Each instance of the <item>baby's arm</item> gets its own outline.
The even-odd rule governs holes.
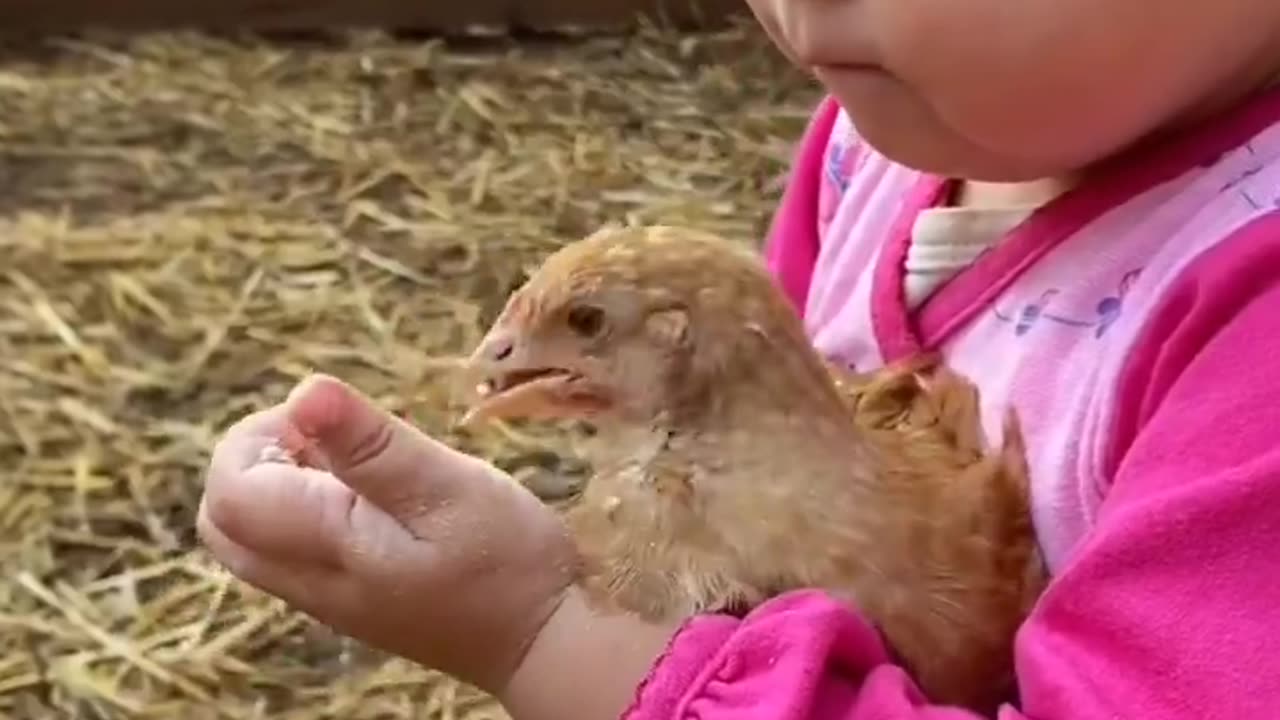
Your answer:
[[[1133,398],[1118,421],[1114,481],[1090,538],[1056,578],[1021,631],[1017,644],[1020,708],[1004,707],[1000,718],[1161,718],[1165,720],[1271,717],[1280,706],[1280,672],[1272,639],[1280,596],[1280,406],[1280,262],[1280,212],[1255,223],[1188,269],[1149,328],[1145,346],[1153,350],[1132,362],[1121,397]],[[694,717],[705,720],[844,718],[977,720],[965,711],[931,705],[892,660],[867,622],[816,593],[795,593],[762,606],[746,618],[704,617],[685,626],[645,683],[626,718],[636,720]]]
[[[678,627],[647,624],[634,616],[625,614],[602,616],[592,610],[578,591],[571,589],[526,653],[522,662],[505,687],[497,691],[498,698],[516,720],[612,720],[633,703],[637,687],[664,651]]]

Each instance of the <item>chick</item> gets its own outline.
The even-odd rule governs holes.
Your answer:
[[[485,418],[586,420],[597,429],[588,457],[595,472],[566,518],[581,553],[580,584],[595,602],[658,621],[708,611],[741,612],[790,589],[822,588],[870,617],[931,699],[988,713],[1013,693],[1013,637],[1045,581],[1032,529],[1021,437],[1010,414],[1002,450],[987,452],[979,423],[976,390],[926,357],[866,375],[850,373],[828,363],[812,348],[799,318],[754,254],[716,236],[674,226],[604,230],[554,252],[508,302],[469,360],[485,379],[465,423]]]

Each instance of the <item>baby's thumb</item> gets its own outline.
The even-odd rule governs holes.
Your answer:
[[[315,375],[298,384],[285,403],[289,427],[298,434],[289,447],[300,459],[330,472],[357,494],[399,520],[408,521],[457,493],[460,483],[477,481],[477,474],[493,472],[488,464],[435,441],[398,418],[376,406],[370,399],[337,379],[323,375]]]

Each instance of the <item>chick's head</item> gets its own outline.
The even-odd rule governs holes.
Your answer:
[[[753,364],[752,350],[765,338],[786,334],[804,342],[798,321],[753,253],[718,237],[683,228],[661,227],[607,229],[553,252],[509,300],[472,355],[469,366],[482,375],[479,401],[468,417],[570,418],[588,420],[644,421],[699,402],[716,382],[725,381],[735,367]]]

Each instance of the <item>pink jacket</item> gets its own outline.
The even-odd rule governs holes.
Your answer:
[[[902,302],[902,265],[913,215],[941,198],[944,183],[892,163],[863,144],[832,100],[823,101],[804,139],[769,242],[768,257],[781,285],[802,309],[815,346],[863,370],[919,348],[937,349],[981,386],[989,434],[997,440],[1002,409],[1015,405],[1027,426],[1035,522],[1055,579],[1016,639],[1020,701],[1001,710],[1002,719],[1241,720],[1280,717],[1280,626],[1280,451],[1280,95],[1279,91],[1158,147],[1145,147],[1111,163],[1086,185],[1042,208],[911,314]],[[815,592],[796,592],[767,603],[743,619],[706,615],[686,623],[638,691],[628,720],[718,719],[974,720],[968,712],[932,704],[902,671],[867,620]]]

